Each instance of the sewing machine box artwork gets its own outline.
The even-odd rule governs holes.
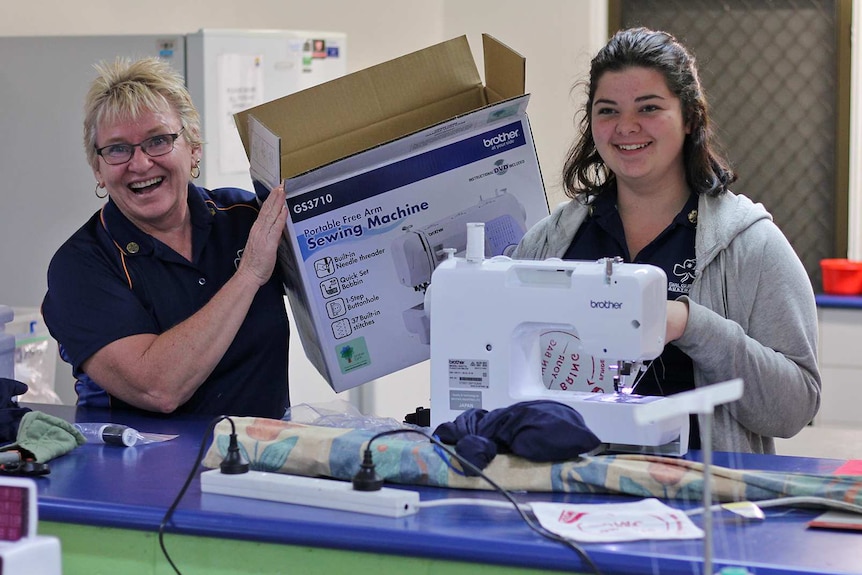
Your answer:
[[[466,248],[467,222],[485,222],[486,256],[508,255],[529,227],[548,214],[548,205],[526,111],[530,96],[524,93],[525,59],[486,34],[483,39],[486,84],[482,82],[465,36],[460,37],[250,109],[234,116],[250,161],[257,194],[262,199],[279,181],[285,181],[289,214],[278,262],[288,284],[288,299],[306,356],[337,393],[427,360],[430,356],[429,320],[423,306],[431,274],[449,247],[459,254]]]

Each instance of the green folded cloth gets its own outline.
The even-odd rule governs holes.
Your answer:
[[[86,439],[73,425],[62,419],[39,411],[30,411],[23,416],[19,425],[16,442],[3,447],[1,451],[14,450],[22,451],[22,458],[26,459],[32,457],[37,463],[45,463],[55,458],[65,454],[77,447],[86,443]]]

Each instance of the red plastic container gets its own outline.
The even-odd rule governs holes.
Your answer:
[[[862,262],[845,259],[824,259],[820,262],[822,274],[823,291],[827,294],[838,295],[858,295],[862,294]]]

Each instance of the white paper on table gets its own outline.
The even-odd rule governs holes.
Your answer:
[[[596,504],[574,504],[543,502],[531,502],[530,506],[541,525],[550,531],[569,539],[581,542],[614,542],[643,540],[694,539],[704,537],[704,532],[694,524],[684,512],[672,508],[653,498],[635,502]]]

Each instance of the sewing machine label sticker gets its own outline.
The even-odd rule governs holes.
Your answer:
[[[449,410],[464,411],[470,409],[482,409],[482,391],[489,388],[489,360],[450,359],[448,363],[449,383]]]
[[[482,409],[482,393],[478,391],[464,390],[450,390],[449,395],[449,409],[456,411],[465,411],[469,409]]]
[[[449,375],[449,388],[472,389],[487,389],[489,386],[489,360],[484,360],[450,359],[448,371]]]

